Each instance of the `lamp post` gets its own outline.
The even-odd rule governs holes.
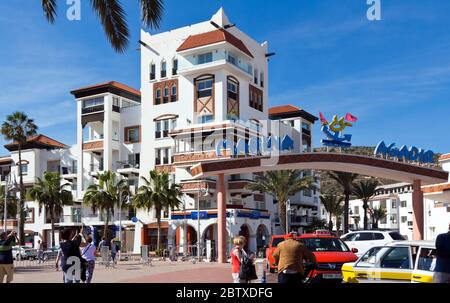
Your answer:
[[[3,228],[4,232],[7,232],[7,210],[8,194],[9,178],[10,174],[9,173],[6,177],[5,182],[5,192],[4,209],[4,224]]]
[[[121,252],[123,247],[122,242],[122,195],[123,191],[121,190],[119,190],[119,241],[120,245],[119,254],[119,260],[121,260]],[[130,198],[131,193],[128,193],[127,197],[127,201],[126,204],[129,205],[131,204],[131,196]]]
[[[290,233],[289,232],[289,221],[291,220],[289,220],[291,208],[290,210],[290,200],[289,198],[286,202],[287,206],[286,204],[286,234]]]
[[[207,186],[204,190],[200,188],[201,184],[199,179],[198,186],[197,205],[197,225],[198,223],[197,230],[197,260],[200,261],[200,235],[201,237],[200,230],[200,193],[202,192],[204,193],[203,197],[209,196],[209,190]]]

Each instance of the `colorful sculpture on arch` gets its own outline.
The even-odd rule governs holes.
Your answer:
[[[327,139],[323,139],[322,142],[323,145],[329,147],[351,147],[352,134],[344,134],[345,129],[348,127],[352,127],[354,122],[355,122],[359,119],[348,112],[345,117],[338,118],[338,115],[333,116],[332,122],[330,124],[321,112],[319,114],[322,125],[321,131],[326,135]]]

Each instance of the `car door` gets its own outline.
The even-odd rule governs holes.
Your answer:
[[[373,238],[373,233],[371,232],[360,232],[358,237],[355,238],[355,246],[361,254],[365,253],[366,252],[371,248],[377,246]]]
[[[378,266],[380,256],[386,248],[381,246],[379,247],[373,247],[363,254],[358,260],[353,267],[353,275],[356,282],[361,283],[365,283],[372,282],[369,279],[369,272],[372,272],[375,267]]]
[[[379,258],[379,263],[368,272],[368,279],[374,281],[378,281],[384,283],[410,283],[412,275],[413,269],[413,258],[411,252],[411,247],[407,246],[395,246],[391,247],[386,247],[387,249],[385,253]]]
[[[434,268],[436,264],[436,249],[432,247],[420,247],[416,261],[413,273],[412,274],[412,283],[432,283],[434,274]]]

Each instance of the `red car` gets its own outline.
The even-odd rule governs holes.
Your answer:
[[[302,242],[308,249],[314,253],[317,261],[317,267],[311,270],[308,276],[309,281],[314,282],[342,282],[342,277],[341,268],[344,263],[356,261],[358,259],[356,255],[355,256],[356,250],[350,250],[348,246],[339,238],[328,233],[321,232],[319,233],[299,235],[296,239]],[[266,254],[268,262],[268,268],[270,272],[275,272],[276,266],[273,265],[274,261],[272,254],[276,248],[277,245],[286,239],[289,235],[280,235],[278,236],[273,236],[269,246],[266,251]]]

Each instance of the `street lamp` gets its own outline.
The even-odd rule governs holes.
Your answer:
[[[123,247],[122,242],[122,196],[123,192],[122,188],[119,192],[119,241],[120,245],[119,254],[119,260],[121,260],[121,252]],[[131,203],[131,194],[132,193],[128,192],[126,205],[130,205]]]
[[[201,234],[200,233],[200,193],[202,192],[204,197],[210,196],[209,195],[209,190],[206,181],[206,188],[201,190],[200,185],[201,187],[200,182],[201,182],[199,179],[198,186],[197,205],[197,225],[198,223],[197,230],[197,261],[200,261],[200,238]]]
[[[286,202],[286,234],[290,233],[289,232],[289,222],[290,220],[289,219],[291,210],[290,206],[291,208],[291,202],[289,198]]]

